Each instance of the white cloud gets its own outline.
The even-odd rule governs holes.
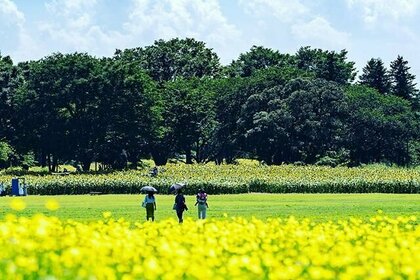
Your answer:
[[[193,37],[206,43],[217,50],[225,53],[232,52],[235,48],[235,44],[239,43],[241,35],[240,31],[233,25],[229,23],[223,14],[218,0],[164,0],[160,1],[146,0],[133,0],[133,6],[129,14],[128,21],[124,23],[124,28],[131,37],[138,45],[139,39],[150,42],[156,39],[170,39],[176,37]]]
[[[97,0],[54,0],[44,4],[49,15],[47,19],[38,24],[38,29],[50,44],[55,48],[52,52],[58,51],[65,52],[72,52],[76,51],[83,52],[87,52],[94,55],[105,56],[112,55],[115,49],[122,45],[126,40],[125,36],[117,31],[109,30],[105,30],[95,22],[96,14],[95,9],[98,4]]]
[[[350,34],[343,32],[338,31],[332,27],[332,26],[327,20],[322,17],[317,17],[308,22],[296,24],[292,26],[292,34],[296,37],[304,41],[319,44],[319,47],[334,48],[345,48],[349,46],[350,39]]]
[[[241,39],[241,34],[235,26],[229,23],[222,13],[219,0],[164,0],[160,1],[148,0],[131,0],[131,6],[127,6],[127,13],[114,28],[104,27],[97,12],[106,2],[102,0],[49,0],[44,3],[45,10],[43,18],[36,22],[31,22],[30,33],[22,28],[20,32],[15,32],[14,39],[19,40],[19,44],[14,43],[14,57],[20,61],[34,58],[35,54],[38,58],[56,52],[87,52],[93,55],[102,56],[111,56],[117,48],[121,49],[147,45],[158,39],[170,39],[174,37],[192,37],[205,42],[219,54],[222,60],[226,61],[237,55],[237,49],[243,46]],[[0,17],[3,10],[15,14],[15,19],[19,19],[23,27],[24,17],[10,0],[0,0]]]
[[[15,62],[26,60],[31,58],[29,56],[38,52],[38,46],[26,29],[26,21],[24,13],[20,11],[16,4],[9,0],[0,0],[0,35],[4,40],[1,47],[8,49],[9,53],[4,53],[4,55],[11,55],[11,56]]]
[[[264,17],[268,15],[273,16],[279,20],[285,22],[289,22],[294,20],[298,17],[307,14],[310,10],[299,0],[239,0],[239,3],[244,9],[246,13],[259,17]]]
[[[45,3],[45,7],[49,12],[61,15],[68,16],[72,16],[76,13],[84,12],[85,11],[90,10],[96,6],[97,2],[96,0],[52,0],[52,1]]]
[[[125,28],[133,34],[145,34],[150,33],[159,38],[163,38],[167,39],[176,36],[202,36],[223,39],[222,36],[238,36],[239,32],[233,25],[229,24],[223,15],[217,0],[165,0],[161,1],[145,0],[133,0],[133,8],[129,15],[129,20],[125,24]]]
[[[25,19],[24,14],[20,11],[18,9],[15,3],[9,0],[0,0],[0,26],[4,24],[9,25],[16,25],[20,27],[22,27],[25,21]]]
[[[299,44],[317,45],[318,47],[335,48],[339,47],[341,48],[346,47],[349,42],[349,34],[344,32],[340,32],[333,27],[328,20],[321,16],[317,16],[317,11],[314,10],[314,7],[304,0],[238,0],[240,5],[247,13],[252,15],[257,18],[259,26],[266,31],[266,34],[278,34],[279,30],[283,30],[282,36],[292,36],[299,41]],[[279,24],[275,27],[272,20],[270,22],[270,17],[275,19]],[[287,34],[284,33],[287,29]]]
[[[349,7],[353,8],[362,9],[363,19],[365,23],[370,24],[376,23],[378,20],[383,19],[387,20],[391,19],[395,21],[408,17],[412,17],[416,15],[417,11],[420,6],[420,1],[416,0],[346,0]]]
[[[88,28],[92,24],[92,20],[95,15],[95,6],[98,2],[95,0],[52,0],[52,1],[45,3],[46,10],[58,20],[53,23],[59,25],[62,23],[71,30],[78,29]]]

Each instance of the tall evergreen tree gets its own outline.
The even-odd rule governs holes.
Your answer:
[[[367,65],[363,69],[363,74],[359,77],[360,81],[360,84],[365,85],[378,90],[381,94],[385,94],[389,92],[390,88],[390,84],[389,77],[387,73],[387,69],[385,68],[384,64],[380,58],[375,59],[373,58],[368,61]]]
[[[408,61],[404,60],[402,56],[398,56],[396,60],[392,61],[390,67],[391,92],[391,93],[395,95],[403,98],[409,100],[417,99],[419,91],[416,87],[416,83],[414,83],[415,75],[409,73],[410,68],[408,65]]]

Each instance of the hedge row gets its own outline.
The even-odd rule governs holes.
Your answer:
[[[279,184],[255,180],[245,184],[220,183],[204,182],[190,182],[185,190],[185,194],[194,194],[201,188],[210,194],[233,194],[253,192],[268,193],[399,193],[416,194],[420,193],[420,183],[415,181],[401,182],[397,181],[368,183],[361,181],[348,182],[296,183],[285,183]],[[33,195],[64,195],[87,194],[94,192],[100,192],[104,194],[139,194],[141,188],[147,185],[153,186],[162,194],[168,194],[168,188],[171,184],[166,184],[162,182],[156,182],[147,184],[143,182],[116,181],[100,184],[93,184],[89,182],[84,183],[60,182],[47,182],[28,185],[28,194]]]
[[[168,193],[168,189],[174,182],[185,182],[189,185],[185,190],[185,194],[194,194],[202,187],[208,194],[226,194],[256,192],[273,193],[420,193],[420,169],[411,169],[393,168],[380,166],[365,168],[334,168],[309,166],[301,167],[286,165],[282,166],[264,167],[249,164],[233,166],[197,165],[187,165],[176,164],[166,166],[162,169],[157,177],[149,177],[147,171],[131,171],[108,174],[74,174],[67,176],[37,176],[29,175],[25,177],[28,187],[28,194],[40,195],[87,194],[91,192],[101,192],[105,194],[135,194],[140,193],[140,189],[147,185],[155,187],[163,194]],[[0,175],[0,182],[4,182],[10,190],[11,175]]]

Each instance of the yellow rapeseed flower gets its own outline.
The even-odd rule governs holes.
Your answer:
[[[137,223],[133,225],[122,219],[111,219],[111,212],[103,212],[104,220],[88,222],[63,221],[55,217],[49,217],[39,214],[29,217],[19,217],[10,214],[0,219],[0,270],[2,279],[190,279],[396,279],[417,279],[420,271],[420,231],[414,216],[393,218],[383,215],[362,219],[350,218],[346,221],[314,222],[310,220],[293,217],[286,219],[247,219],[239,217],[222,220],[195,221],[187,218],[182,226],[172,219],[151,223]]]
[[[110,218],[112,215],[113,214],[109,211],[106,211],[102,213],[103,217],[106,219]]]
[[[52,211],[56,211],[60,207],[58,202],[54,199],[50,199],[45,203],[45,207],[49,210]]]
[[[26,207],[26,203],[22,200],[24,199],[18,198],[13,198],[10,203],[10,206],[13,210],[20,211],[24,210]]]

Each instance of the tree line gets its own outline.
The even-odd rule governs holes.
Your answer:
[[[191,38],[160,40],[149,46],[116,51],[112,57],[97,58],[86,53],[61,54],[55,53],[36,61],[21,62],[15,65],[9,56],[0,56],[0,167],[37,164],[48,167],[52,172],[61,163],[79,164],[87,171],[92,162],[99,162],[114,169],[136,168],[140,158],[152,158],[157,165],[165,165],[170,158],[179,157],[189,164],[213,161],[232,163],[239,157],[256,158],[268,164],[294,163],[299,164],[351,165],[382,162],[403,165],[420,163],[420,96],[408,63],[402,56],[398,56],[387,69],[380,58],[369,59],[358,80],[354,62],[348,60],[346,49],[338,52],[302,46],[294,55],[256,45],[226,66],[221,65],[218,55],[203,42]]]

